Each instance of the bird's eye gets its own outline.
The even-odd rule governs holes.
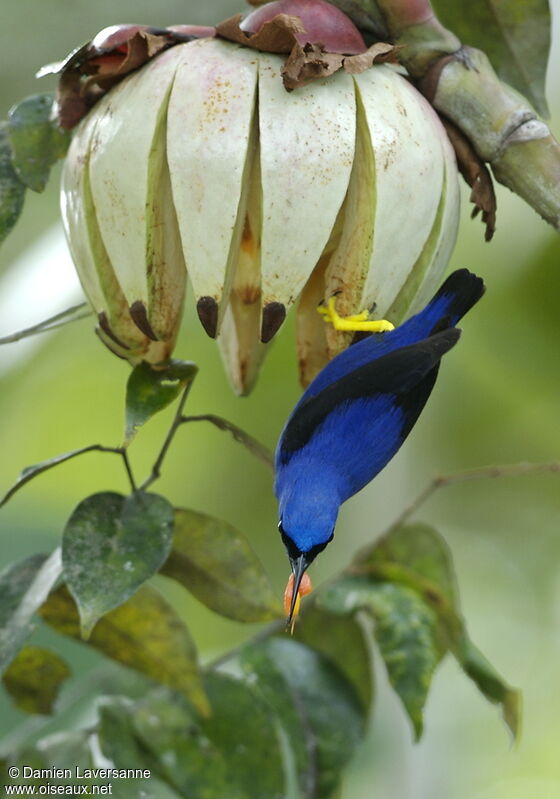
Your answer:
[[[279,520],[278,525],[278,529],[282,535],[283,533],[284,535],[284,530],[282,524],[282,520]]]

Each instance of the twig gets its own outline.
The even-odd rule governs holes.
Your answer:
[[[85,453],[95,451],[102,452],[106,452],[121,455],[133,493],[137,490],[136,484],[134,479],[126,451],[124,448],[117,448],[107,447],[100,444],[93,444],[80,449],[74,450],[52,458],[47,461],[34,465],[23,470],[17,482],[9,489],[0,502],[0,507],[6,504],[10,498],[22,488],[26,484],[40,474],[58,465]]]
[[[88,305],[84,302],[69,308],[30,327],[0,338],[0,345],[13,343],[28,337],[49,331],[90,316],[91,316],[93,311],[89,310],[82,313],[77,313]],[[67,318],[73,314],[78,314],[72,318]]]
[[[214,425],[221,430],[229,432],[236,441],[244,446],[256,457],[272,470],[274,467],[274,458],[272,453],[268,448],[236,425],[214,414],[202,414],[204,415],[186,416],[182,416],[181,421],[183,423],[198,421],[206,421]]]
[[[151,473],[141,486],[141,490],[144,490],[160,477],[162,463],[176,433],[178,428],[183,424],[198,421],[207,421],[223,431],[230,432],[234,439],[245,447],[270,469],[274,469],[274,458],[270,450],[238,426],[219,416],[212,414],[192,415],[186,416],[182,413],[190,386],[186,388],[161,450],[152,468]]]
[[[192,385],[192,379],[187,385],[184,390],[178,405],[176,412],[161,449],[152,467],[152,471],[140,487],[141,490],[145,490],[160,477],[162,464],[179,426],[182,424],[182,412]]]
[[[133,474],[128,456],[127,449],[124,447],[115,448],[115,452],[120,452],[122,456],[125,469],[127,473],[132,492],[135,493],[137,490],[137,488]]]
[[[475,480],[494,479],[509,477],[517,477],[547,473],[560,473],[560,461],[537,464],[530,463],[508,464],[475,468],[446,475],[435,476],[426,487],[402,512],[390,526],[389,531],[398,527],[411,517],[438,489],[456,484]]]

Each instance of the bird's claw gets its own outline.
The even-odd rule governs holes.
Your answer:
[[[339,315],[335,308],[335,296],[331,296],[326,305],[322,304],[316,309],[323,317],[325,322],[333,325],[334,329],[340,331],[363,332],[370,332],[377,333],[390,331],[394,329],[394,325],[386,320],[370,320],[368,311],[365,310],[360,313],[343,317]]]

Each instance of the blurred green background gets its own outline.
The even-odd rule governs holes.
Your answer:
[[[387,686],[382,664],[378,670],[378,697],[370,734],[345,778],[344,799],[557,799],[560,795],[560,703],[557,696],[560,659],[560,475],[463,484],[441,490],[417,516],[438,526],[452,548],[471,636],[505,677],[524,692],[524,727],[520,745],[512,748],[496,709],[488,705],[450,660],[437,673],[427,707],[424,739],[416,746],[399,703]],[[492,244],[484,244],[482,224],[472,221],[465,189],[459,242],[451,266],[466,266],[485,276],[488,294],[465,321],[462,342],[445,363],[431,401],[403,450],[375,481],[343,509],[335,540],[312,569],[316,584],[339,569],[357,547],[377,536],[433,475],[486,464],[560,459],[560,239],[528,207],[506,190],[498,188],[498,229]],[[10,345],[0,349],[0,490],[12,483],[23,466],[92,442],[120,443],[127,366],[107,352],[93,334],[90,319],[34,340],[32,348]],[[133,0],[27,0],[3,5],[1,115],[22,96],[53,87],[53,80],[34,81],[33,74],[40,65],[57,59],[107,25],[128,21],[164,25],[180,22],[212,23],[239,10],[234,0],[214,0],[210,3]],[[202,424],[181,429],[156,489],[174,502],[225,518],[247,533],[281,593],[289,569],[276,530],[276,511],[269,474],[226,435]],[[197,361],[202,369],[189,399],[189,413],[221,413],[272,447],[298,392],[292,319],[287,322],[270,353],[256,389],[249,398],[237,399],[228,387],[216,348],[194,319],[190,302],[176,355]],[[57,174],[43,196],[28,194],[24,216],[0,253],[0,336],[43,318],[40,295],[56,295],[48,314],[70,304],[52,228],[58,225]],[[119,460],[107,455],[91,454],[36,479],[2,511],[2,564],[32,553],[52,550],[72,509],[87,493],[127,489]],[[160,584],[188,622],[206,660],[255,630],[220,619],[162,579]],[[55,634],[39,629],[36,639],[63,648],[75,668],[69,696],[86,698],[114,674],[79,645],[55,640]],[[169,411],[149,424],[132,448],[133,466],[140,476],[148,470],[171,416]],[[0,727],[4,749],[35,724],[0,697]],[[556,30],[548,87],[554,131],[560,134],[559,43]]]

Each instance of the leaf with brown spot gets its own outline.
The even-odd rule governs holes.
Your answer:
[[[2,676],[4,686],[18,708],[32,714],[50,715],[62,684],[70,676],[71,672],[66,662],[55,653],[41,647],[33,646],[28,646],[21,650]]]
[[[217,35],[230,41],[265,52],[284,54],[291,53],[292,49],[297,42],[296,34],[305,33],[305,29],[299,17],[283,14],[279,14],[271,20],[263,24],[261,29],[256,33],[247,33],[241,29],[240,23],[244,16],[238,14],[217,25],[216,29]]]
[[[265,570],[244,535],[226,522],[192,510],[178,509],[175,513],[175,520],[172,550],[161,572],[182,584],[200,601],[215,612],[241,622],[258,622],[282,617],[282,609],[272,588]]]
[[[111,658],[150,677],[154,680],[173,689],[187,698],[195,708],[205,715],[209,711],[208,701],[202,685],[195,646],[187,628],[169,604],[151,587],[144,585],[123,605],[107,614],[97,623],[87,643]],[[40,610],[41,617],[59,633],[80,640],[81,634],[78,610],[66,586],[62,586],[51,594]]]
[[[489,170],[477,154],[469,140],[464,135],[455,125],[445,118],[440,117],[455,152],[459,169],[463,177],[472,190],[470,200],[475,206],[471,215],[473,219],[481,212],[481,221],[486,225],[485,240],[490,241],[495,233],[497,204],[492,180]]]

